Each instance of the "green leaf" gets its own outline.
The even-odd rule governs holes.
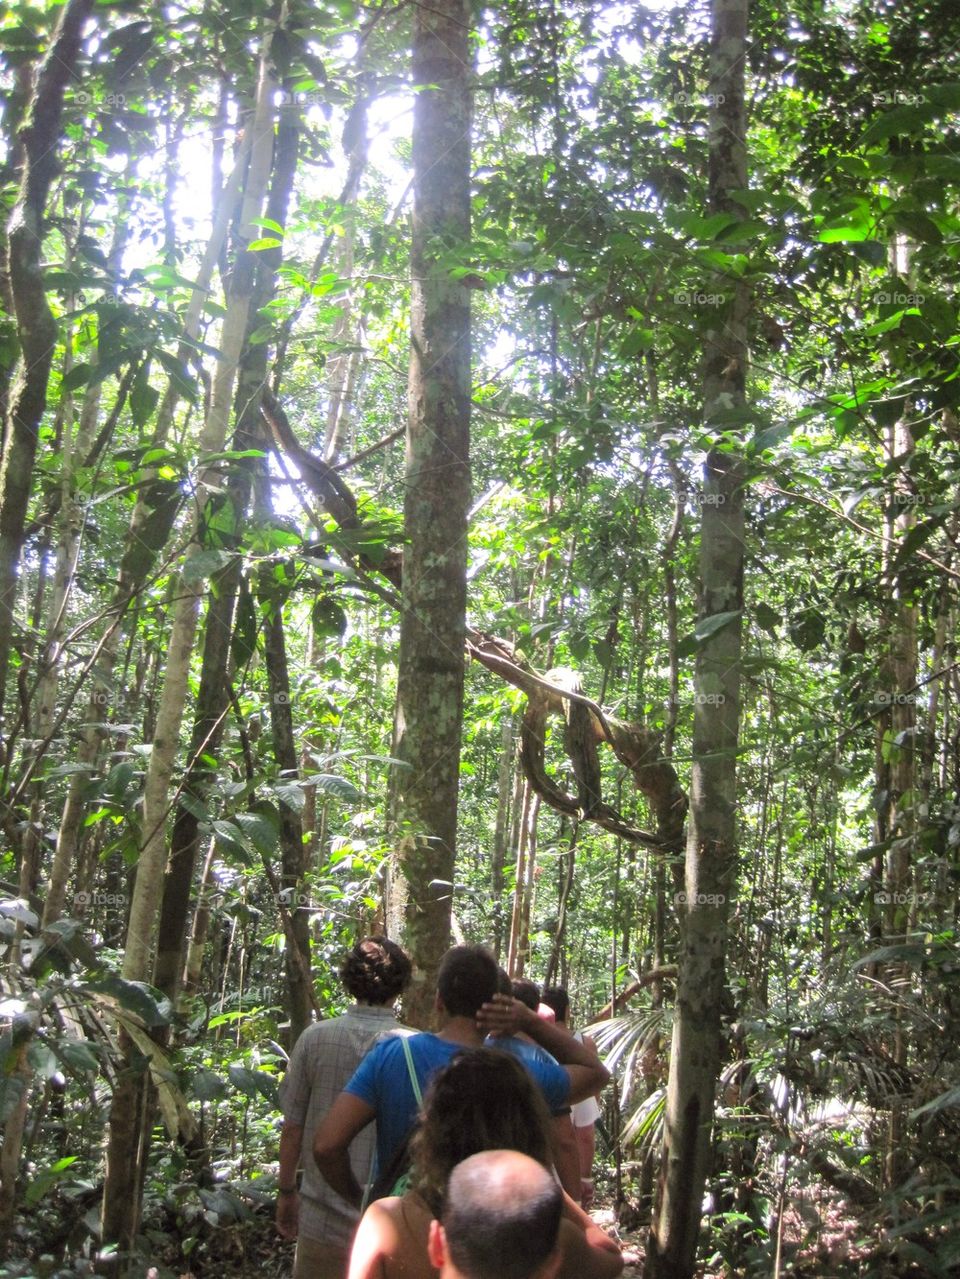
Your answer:
[[[180,395],[190,399],[196,398],[198,392],[198,387],[195,379],[185,364],[175,356],[161,349],[157,349],[154,353],[157,359],[170,375],[171,381]]]
[[[284,234],[284,229],[279,223],[272,219],[265,217],[257,217],[250,220],[251,224],[262,228],[268,230],[274,231],[277,235],[282,237]]]
[[[314,633],[316,637],[341,638],[346,630],[347,626],[347,616],[342,607],[328,595],[320,595],[315,602],[311,614],[311,619]]]
[[[185,585],[196,585],[223,570],[235,557],[235,553],[224,549],[210,548],[196,551],[185,561],[181,573],[181,579]]]
[[[227,851],[238,855],[243,859],[247,858],[251,850],[243,832],[233,821],[216,820],[211,823],[211,829],[218,845],[223,847]]]
[[[905,233],[913,239],[922,243],[942,244],[943,236],[940,230],[930,217],[924,213],[914,210],[902,210],[895,213],[893,218],[896,229]]]
[[[56,1054],[68,1069],[75,1072],[92,1073],[97,1073],[99,1069],[99,1062],[87,1041],[69,1038],[51,1040],[51,1046]]]
[[[135,425],[142,426],[149,421],[155,409],[159,399],[159,391],[149,384],[149,364],[145,363],[138,371],[131,389],[129,400],[132,418]]]
[[[61,389],[64,393],[68,393],[87,383],[93,371],[93,366],[88,363],[77,363],[63,377],[61,383]]]
[[[254,1100],[259,1094],[276,1106],[279,1101],[276,1082],[273,1077],[261,1071],[254,1071],[233,1062],[228,1068],[229,1077],[238,1091],[249,1098]]]
[[[271,789],[278,799],[289,808],[298,813],[303,810],[305,803],[305,795],[302,785],[298,782],[280,782],[274,784]]]
[[[700,620],[696,625],[693,633],[695,641],[699,645],[738,619],[742,616],[742,609],[720,612]]]
[[[874,143],[898,135],[912,133],[922,128],[933,113],[931,110],[911,105],[900,105],[888,110],[867,129],[862,140],[865,144]]]
[[[629,358],[652,349],[654,345],[655,335],[652,329],[636,327],[622,341],[620,347],[620,353],[622,357]]]
[[[957,329],[957,320],[955,308],[947,299],[940,295],[926,295],[921,305],[921,313],[924,319],[934,333],[945,341],[953,337]]]
[[[202,1102],[219,1101],[228,1095],[228,1086],[225,1080],[215,1072],[205,1067],[191,1072],[188,1082],[189,1091],[193,1097]]]
[[[817,239],[822,243],[838,243],[864,241],[871,238],[871,227],[860,224],[841,224],[826,228],[819,232]]]
[[[756,604],[754,611],[754,617],[758,625],[773,637],[777,638],[777,627],[782,620],[780,614],[762,600]]]
[[[248,841],[263,855],[270,855],[275,851],[279,841],[280,827],[279,815],[272,805],[261,802],[254,812],[239,812],[235,814],[233,820],[243,833],[244,839]]]
[[[116,1006],[135,1017],[146,1027],[156,1027],[168,1025],[170,1021],[170,1003],[161,993],[145,983],[127,981],[115,973],[85,984],[81,989],[89,993],[101,996],[106,1003]]]
[[[755,455],[774,448],[779,444],[790,437],[797,428],[797,424],[792,421],[788,421],[769,427],[757,433],[749,444],[748,451],[750,455]]]
[[[48,1168],[34,1174],[28,1184],[24,1197],[25,1203],[30,1206],[36,1205],[52,1187],[69,1169],[77,1161],[78,1156],[72,1155],[61,1158]]]
[[[323,773],[306,775],[301,784],[305,787],[313,786],[319,791],[333,796],[346,802],[355,804],[360,802],[362,798],[361,794],[354,785],[345,778],[335,775]]]

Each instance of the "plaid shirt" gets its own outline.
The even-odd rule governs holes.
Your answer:
[[[401,1028],[390,1008],[356,1004],[342,1016],[310,1026],[301,1035],[294,1047],[279,1093],[285,1122],[304,1128],[301,1147],[302,1178],[300,1203],[299,1234],[345,1248],[350,1244],[360,1214],[329,1187],[311,1158],[314,1132],[368,1050],[383,1037]],[[357,1136],[350,1148],[351,1166],[361,1186],[367,1182],[375,1147],[376,1125],[371,1123]]]

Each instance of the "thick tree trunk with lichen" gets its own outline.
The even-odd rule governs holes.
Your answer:
[[[449,938],[456,827],[463,692],[466,591],[466,538],[470,491],[469,452],[470,394],[470,314],[468,289],[451,277],[441,258],[445,251],[465,243],[470,231],[470,95],[469,6],[462,0],[440,0],[435,6],[416,8],[412,66],[414,84],[424,86],[416,97],[413,131],[414,202],[412,236],[411,353],[407,441],[405,519],[409,543],[404,556],[395,753],[407,766],[396,771],[395,856],[389,881],[387,920],[392,933],[402,935],[415,962],[416,981],[405,1001],[405,1019],[423,1025],[430,1019],[434,975]]]
[[[696,660],[693,760],[684,890],[676,899],[682,935],[657,1209],[650,1235],[644,1273],[647,1279],[686,1279],[694,1273],[704,1187],[709,1170],[715,1092],[721,1065],[721,1018],[729,908],[736,878],[736,759],[739,732],[744,546],[743,492],[747,473],[734,444],[721,438],[729,412],[743,406],[749,291],[735,284],[717,324],[707,329],[704,375],[704,427],[716,440],[705,461],[700,550],[701,592],[698,628],[702,637]],[[747,187],[744,82],[748,6],[746,0],[714,0],[712,15],[710,153],[710,211],[745,216],[734,195]]]

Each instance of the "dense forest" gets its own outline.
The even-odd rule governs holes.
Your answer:
[[[347,947],[373,931],[403,942],[416,965],[402,1020],[425,1027],[439,958],[454,939],[488,944],[511,975],[564,984],[610,1069],[597,1176],[646,1279],[708,1275],[946,1276],[960,1274],[960,661],[956,646],[960,574],[960,13],[950,0],[656,3],[291,0],[41,0],[0,5],[0,826],[0,1276],[289,1274],[272,1222],[277,1179],[277,1086],[297,1035],[345,1006],[336,968]]]

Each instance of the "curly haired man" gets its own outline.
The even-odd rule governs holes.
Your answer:
[[[341,984],[357,1002],[343,1015],[314,1025],[303,1032],[293,1049],[280,1092],[284,1120],[280,1143],[276,1226],[283,1237],[298,1240],[293,1275],[295,1279],[341,1279],[346,1273],[349,1252],[359,1213],[326,1185],[311,1156],[314,1132],[364,1056],[381,1038],[400,1029],[392,1007],[409,981],[413,966],[401,947],[383,937],[372,937],[357,944],[349,953],[340,971]],[[374,1151],[375,1134],[372,1128],[358,1135],[350,1147],[350,1164],[361,1185],[367,1178]],[[302,1159],[302,1184],[297,1187],[296,1176]]]

